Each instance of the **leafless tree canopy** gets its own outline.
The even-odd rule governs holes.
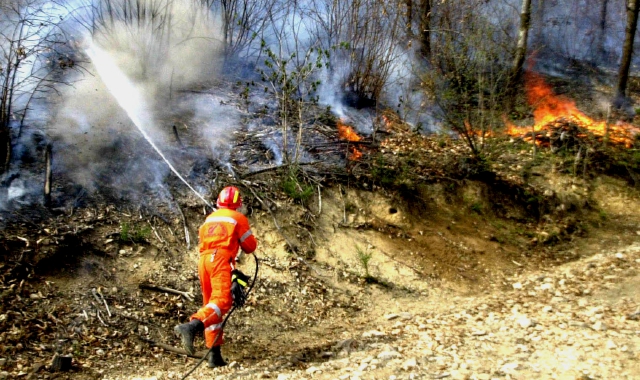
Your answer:
[[[75,66],[64,45],[68,38],[59,27],[60,20],[49,2],[37,0],[16,0],[0,4],[0,84],[0,172],[6,170],[11,158],[12,123],[18,127],[17,136],[33,101],[47,91],[52,89],[54,84],[60,80],[59,74],[61,70]]]
[[[359,107],[388,106],[402,102],[416,112],[429,107],[445,127],[450,127],[466,136],[473,151],[477,151],[477,137],[498,125],[508,88],[517,86],[509,78],[520,72],[526,59],[534,53],[537,59],[547,63],[582,60],[617,68],[618,57],[624,56],[620,73],[626,72],[625,62],[633,62],[633,38],[637,23],[627,22],[627,4],[589,0],[559,2],[519,0],[462,0],[458,1],[396,0],[85,0],[70,1],[14,0],[1,4],[0,27],[2,52],[0,56],[0,165],[4,170],[10,162],[13,136],[24,121],[34,100],[65,78],[61,70],[78,64],[73,55],[82,52],[82,42],[88,38],[113,51],[135,57],[135,74],[142,80],[156,81],[161,87],[190,86],[213,74],[218,58],[263,74],[264,84],[280,96],[284,103],[318,101],[318,91],[334,92],[338,101]],[[628,31],[624,52],[621,48],[625,27]],[[288,109],[279,116],[288,117],[298,113]],[[199,52],[198,60],[191,53]]]

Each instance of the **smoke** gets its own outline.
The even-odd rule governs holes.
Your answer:
[[[195,124],[200,132],[195,141],[209,147],[209,154],[220,160],[228,160],[230,132],[239,126],[239,115],[214,107],[201,96],[185,96],[184,90],[196,87],[210,86],[217,76],[222,63],[223,54],[220,20],[206,9],[189,0],[156,1],[148,0],[134,2],[140,8],[137,17],[133,19],[123,11],[133,3],[126,0],[102,0],[70,5],[66,9],[73,9],[67,27],[78,32],[78,50],[83,51],[91,44],[108,57],[102,59],[94,54],[91,58],[100,60],[101,65],[108,58],[127,78],[140,96],[132,99],[126,94],[116,95],[108,89],[114,85],[113,78],[107,87],[92,64],[85,65],[89,72],[78,72],[65,78],[74,86],[60,88],[61,95],[48,132],[54,142],[55,170],[65,175],[88,191],[113,194],[135,201],[150,189],[163,198],[171,196],[163,189],[167,177],[170,173],[169,167],[144,139],[144,134],[181,173],[189,172],[190,155],[173,145],[170,119],[178,119],[188,124]],[[224,112],[224,128],[212,120],[220,120],[219,112]],[[125,100],[128,114],[117,103]],[[81,13],[88,8],[99,15]]]

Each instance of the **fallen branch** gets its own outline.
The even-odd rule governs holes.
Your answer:
[[[186,218],[178,202],[176,202],[176,205],[183,222],[184,228],[185,238],[188,251],[190,248],[190,237],[187,223]]]
[[[317,163],[318,162],[310,162],[302,163],[298,162],[298,163],[285,164],[273,166],[261,169],[256,170],[251,172],[242,174],[241,177],[244,178],[255,175],[267,172],[285,168],[291,166],[291,165],[302,166],[313,165]]]
[[[99,309],[98,311],[97,309],[96,314],[96,315],[99,320],[104,326],[108,326],[101,317],[100,314],[101,314]]]
[[[94,297],[98,303],[103,303],[106,309],[108,316],[110,317],[112,316],[110,310],[106,301],[102,295],[101,293],[97,292],[95,288],[92,288],[92,293]]]
[[[174,289],[161,286],[159,286],[147,283],[143,283],[139,284],[139,289],[144,289],[158,292],[175,294],[183,297],[187,300],[192,302],[194,300],[192,295],[190,293],[181,291]]]
[[[160,242],[164,244],[165,242],[160,236],[155,227],[153,226],[151,226],[152,229],[155,235]]]
[[[140,340],[147,343],[152,346],[158,347],[170,352],[198,359],[202,359],[206,354],[207,356],[208,351],[199,351],[192,355],[188,354],[184,349],[177,348],[166,344],[149,339],[143,337],[139,335],[136,335]]]

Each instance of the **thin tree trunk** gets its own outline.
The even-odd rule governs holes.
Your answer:
[[[52,176],[52,148],[50,144],[46,146],[45,155],[45,174],[44,197],[44,206],[49,207],[51,203],[51,198]]]
[[[0,174],[4,173],[8,169],[11,158],[11,133],[8,124],[8,119],[6,122],[3,120],[0,123]],[[0,119],[3,119],[5,115],[1,116],[0,115]]]
[[[430,31],[431,27],[432,0],[422,0],[420,14],[420,44],[421,52],[422,56],[428,60],[430,60],[431,56],[431,35]]]
[[[625,36],[625,40],[623,46],[621,62],[619,69],[617,89],[616,94],[616,98],[620,99],[625,97],[626,93],[632,56],[633,54],[633,49],[635,34],[637,28],[639,7],[638,6],[638,0],[628,0],[627,5],[627,23]]]
[[[597,56],[599,60],[604,61],[606,60],[606,55],[605,42],[607,22],[608,6],[608,0],[602,0],[600,12],[599,27],[599,31],[597,49]]]
[[[514,61],[511,78],[511,88],[512,87],[521,81],[522,71],[526,57],[527,51],[527,43],[530,26],[531,16],[531,0],[523,0],[522,3],[520,23],[516,52],[516,55]]]
[[[412,23],[413,25],[413,0],[403,0],[405,1],[406,9],[406,35],[408,39],[411,39],[413,36]]]
[[[545,10],[547,2],[546,0],[539,0],[537,6],[536,13],[535,11],[536,17],[534,23],[536,25],[535,32],[535,43],[536,47],[541,47],[544,43],[543,33],[545,29],[544,24]]]

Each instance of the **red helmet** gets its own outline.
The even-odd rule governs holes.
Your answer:
[[[239,209],[242,205],[242,200],[240,194],[240,192],[238,188],[232,186],[228,186],[223,189],[220,193],[217,200],[217,208]]]

